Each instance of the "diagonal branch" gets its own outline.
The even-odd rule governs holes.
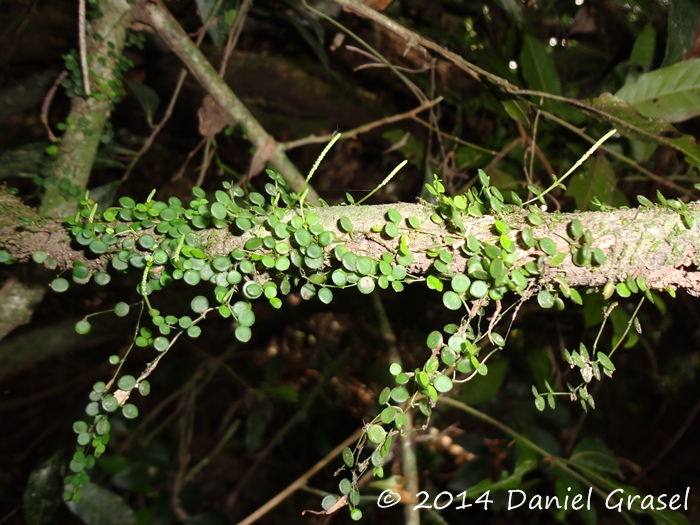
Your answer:
[[[160,0],[153,3],[147,3],[138,10],[137,16],[144,23],[152,27],[166,42],[179,57],[192,74],[223,110],[236,122],[241,125],[248,138],[257,149],[268,143],[271,137],[248,109],[221,78],[208,60],[193,42]],[[270,157],[270,161],[290,185],[294,191],[298,191],[304,183],[304,178],[287,156],[282,145],[277,145]],[[314,205],[319,202],[317,193],[310,187],[306,200]]]

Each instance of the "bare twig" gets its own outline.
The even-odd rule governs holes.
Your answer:
[[[58,142],[50,127],[48,116],[51,103],[60,84],[68,75],[68,71],[64,70],[59,75],[52,86],[47,93],[42,104],[41,115],[41,121],[45,128],[48,136],[51,142]]]
[[[240,426],[241,420],[237,419],[230,426],[217,444],[208,455],[201,460],[193,467],[190,470],[184,478],[184,482],[186,483],[193,479],[199,472],[201,470],[205,467],[220,453],[236,432]]]
[[[686,418],[684,422],[673,437],[656,456],[651,462],[646,465],[643,469],[631,482],[633,483],[637,483],[663,459],[671,450],[683,436],[700,411],[700,400],[699,400]]]
[[[228,34],[228,37],[219,71],[219,76],[223,79],[225,74],[229,58],[237,43],[245,23],[249,9],[252,4],[252,0],[243,0],[239,10]]]
[[[418,476],[415,446],[412,438],[413,430],[412,412],[408,409],[405,413],[407,418],[407,423],[402,430],[401,444],[404,482],[404,488],[408,494],[414,495],[418,493]],[[401,359],[398,350],[397,339],[380,298],[378,294],[372,294],[373,304],[377,317],[380,333],[387,345],[390,360],[401,364]],[[414,510],[412,505],[404,505],[405,523],[409,525],[420,525],[420,514]]]
[[[258,472],[260,466],[265,460],[276,446],[282,441],[287,433],[305,418],[313,402],[320,391],[322,386],[331,374],[337,369],[337,365],[345,359],[350,352],[346,350],[320,375],[316,384],[300,408],[294,415],[277,433],[264,449],[258,455],[256,460],[241,478],[234,489],[229,495],[226,501],[226,509],[233,509],[240,493],[249,480],[251,476]]]
[[[657,175],[643,167],[636,162],[612,148],[602,145],[600,149],[624,162],[642,173],[651,179],[658,183],[673,189],[682,193],[686,193],[686,189],[664,178]],[[575,126],[563,120],[548,112],[542,110],[541,113],[547,119],[557,123],[575,133],[590,143],[595,143],[596,139],[589,136],[584,132]]]
[[[364,18],[369,18],[401,38],[406,42],[407,49],[421,47],[439,54],[479,81],[481,77],[486,78],[495,84],[508,89],[515,90],[519,88],[506,80],[474,65],[455,53],[449,51],[437,44],[406,28],[379,12],[364,4],[359,0],[335,0],[335,2],[347,10],[355,13]]]
[[[352,71],[356,72],[363,69],[376,67],[383,68],[389,67],[388,65],[381,62],[372,54],[354,46],[346,45],[345,48],[350,51],[363,55],[373,60],[373,62],[355,67]],[[422,73],[433,67],[427,64],[418,69],[409,68],[393,65],[396,70],[409,73]]]
[[[176,85],[167,108],[160,122],[153,128],[151,133],[139,151],[131,161],[127,168],[125,173],[122,177],[122,181],[126,180],[140,159],[151,147],[156,137],[160,132],[171,117],[175,104],[185,80],[187,73],[187,69],[181,69]]]
[[[179,468],[174,481],[171,496],[171,506],[180,519],[185,520],[188,516],[187,512],[182,508],[180,501],[180,493],[184,484],[187,468],[191,458],[190,449],[193,436],[196,392],[196,388],[189,388],[181,399],[180,406],[179,436],[178,459]]]
[[[179,57],[197,80],[227,114],[246,129],[248,138],[256,148],[260,148],[268,141],[270,136],[248,109],[219,76],[205,56],[196,47],[182,28],[160,0],[155,0],[142,6],[139,15],[144,22],[153,27]],[[269,160],[296,192],[303,184],[304,178],[285,154],[283,148],[278,146]],[[320,204],[318,194],[310,187],[306,200],[313,204]]]
[[[89,79],[89,73],[87,57],[86,40],[86,0],[79,0],[79,13],[78,17],[79,27],[79,45],[81,68],[83,79],[83,86],[86,96],[90,97],[91,93]]]
[[[207,137],[203,137],[194,149],[189,152],[187,157],[181,167],[176,174],[172,177],[171,182],[173,182],[181,178],[185,171],[189,163],[199,150],[207,143],[209,139]]]
[[[466,141],[448,133],[444,132],[437,128],[436,128],[429,123],[415,116],[411,118],[428,129],[460,144],[464,145],[481,152],[491,155],[497,155],[498,152],[489,149],[479,145]]]
[[[333,459],[341,453],[344,448],[351,445],[359,439],[363,432],[362,427],[347,438],[295,481],[261,507],[236,525],[250,525],[266,514],[290,495],[303,486],[307,484],[308,480]]]
[[[359,135],[370,131],[378,127],[409,118],[414,118],[417,114],[430,108],[441,102],[444,98],[438,97],[436,99],[424,102],[419,106],[410,111],[377,120],[363,125],[343,133],[340,140],[355,139]],[[306,138],[279,144],[286,151],[304,145],[320,143],[325,143],[331,140],[334,135],[330,135],[318,136],[312,135]]]

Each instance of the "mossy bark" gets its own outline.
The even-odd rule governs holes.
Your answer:
[[[82,189],[86,187],[105,126],[114,100],[110,98],[115,78],[115,68],[122,53],[133,6],[125,0],[110,0],[99,3],[102,15],[91,22],[87,31],[87,51],[91,59],[90,63],[92,96],[87,98],[77,97],[72,98],[71,110],[66,130],[61,139],[58,151],[52,165],[45,193],[39,211],[43,216],[62,217],[74,214],[81,196],[72,196],[60,188],[60,180],[68,180],[72,187]]]

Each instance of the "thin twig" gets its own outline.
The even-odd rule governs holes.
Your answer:
[[[351,45],[346,45],[345,48],[350,51],[363,55],[375,61],[374,62],[358,66],[353,69],[354,73],[363,69],[376,67],[381,68],[388,68],[386,64],[380,62],[373,54]],[[422,73],[430,69],[432,66],[426,64],[419,69],[414,69],[393,65],[396,70],[408,73]]]
[[[563,449],[564,455],[568,457],[573,450],[578,435],[588,416],[592,412],[584,411],[580,415],[578,421],[572,430],[568,434],[567,441]],[[596,397],[602,385],[603,377],[601,377],[601,380],[594,385],[590,393],[591,396]]]
[[[498,152],[470,142],[464,140],[450,134],[442,131],[434,127],[429,123],[413,115],[412,119],[418,123],[422,125],[428,129],[460,144],[464,145],[481,152],[486,153],[490,155],[496,155]]]
[[[696,404],[674,436],[656,456],[632,481],[632,483],[637,483],[665,457],[683,436],[700,411],[700,399]]]
[[[370,131],[381,126],[409,118],[414,118],[417,114],[434,106],[442,101],[444,97],[438,97],[436,99],[424,102],[419,106],[410,111],[384,118],[368,123],[343,133],[342,134],[341,140],[354,139],[359,135]],[[325,143],[331,140],[334,135],[317,136],[313,135],[297,140],[279,144],[285,151],[304,145],[320,143]]]
[[[668,180],[653,173],[628,157],[609,147],[602,145],[600,149],[613,156],[639,171],[654,181],[685,194],[686,189]],[[542,110],[541,113],[547,119],[557,123],[575,133],[587,141],[593,144],[597,141],[575,126],[563,120],[548,112]]]
[[[408,494],[414,495],[418,493],[418,475],[415,445],[412,439],[413,431],[412,411],[406,411],[407,423],[402,430],[401,445],[404,482],[404,488]],[[398,351],[397,339],[390,322],[383,304],[378,294],[372,294],[373,304],[381,335],[388,347],[388,356],[391,362],[401,363],[401,358]],[[414,510],[412,505],[404,505],[406,525],[420,525],[420,514]]]
[[[171,182],[175,181],[182,177],[189,163],[199,150],[207,143],[209,139],[207,137],[203,137],[194,149],[189,152],[187,157],[181,167],[176,174],[172,177]]]
[[[83,79],[83,87],[86,95],[88,98],[91,94],[89,79],[89,73],[87,57],[86,40],[86,0],[79,0],[79,16],[78,20],[79,24],[79,47],[81,68]]]
[[[419,47],[435,52],[448,60],[477,80],[481,77],[486,78],[496,85],[515,91],[519,88],[506,80],[483,69],[467,61],[459,55],[449,51],[441,46],[402,26],[398,23],[361,2],[354,0],[335,0],[335,2],[350,12],[354,12],[364,18],[369,18],[401,38],[406,42],[407,49]]]
[[[226,501],[226,509],[233,509],[237,500],[241,490],[246,486],[251,476],[258,472],[260,466],[279,443],[283,440],[285,435],[304,419],[317,395],[319,394],[324,383],[338,369],[338,364],[344,360],[349,354],[349,350],[346,350],[320,375],[316,384],[300,408],[294,415],[277,433],[267,445],[264,450],[259,453],[256,460],[241,478],[234,489],[229,495]]]
[[[180,493],[183,487],[187,468],[191,458],[190,450],[193,436],[196,392],[196,388],[190,388],[181,399],[180,408],[181,415],[179,425],[178,470],[173,485],[171,493],[171,506],[180,519],[184,520],[188,518],[188,514],[182,507],[180,500]]]
[[[186,475],[184,479],[184,483],[191,481],[198,473],[201,470],[205,467],[219,454],[234,435],[240,426],[242,420],[238,419],[233,422],[233,423],[227,430],[225,434],[210,453],[201,460],[193,467],[190,470]]]
[[[237,43],[242,32],[252,0],[244,0],[242,3],[230,30],[228,34],[228,37],[219,71],[219,76],[223,79],[225,74],[229,58]]]
[[[187,70],[183,68],[180,72],[174,91],[164,115],[159,123],[153,128],[151,133],[139,151],[134,157],[128,166],[125,173],[122,178],[122,182],[126,180],[137,163],[140,159],[151,147],[156,137],[160,132],[171,117],[175,104],[187,75]]]
[[[138,11],[142,21],[152,27],[165,41],[179,57],[197,80],[227,114],[247,131],[247,139],[258,149],[268,142],[270,135],[225,82],[219,77],[217,72],[199,49],[195,47],[189,37],[161,0],[155,0],[146,4]],[[276,147],[269,159],[295,192],[303,184],[304,178],[281,148]],[[320,204],[318,194],[310,187],[306,200],[315,205]]]
[[[53,85],[49,90],[46,95],[43,102],[41,112],[41,120],[47,132],[47,134],[51,142],[58,142],[50,127],[48,116],[51,103],[60,84],[68,75],[68,71],[64,70],[60,74],[55,81]]]
[[[344,448],[351,445],[359,439],[363,432],[363,428],[359,428],[350,436],[341,443],[300,477],[257,510],[236,525],[250,525],[266,514],[299,488],[307,484],[308,480],[325,466],[333,459],[341,453]]]

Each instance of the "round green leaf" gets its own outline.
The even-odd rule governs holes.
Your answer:
[[[340,270],[336,270],[331,274],[331,278],[333,282],[336,286],[344,286],[347,282],[347,275],[344,271]]]
[[[348,468],[352,468],[354,465],[354,456],[350,448],[349,447],[345,447],[342,452],[342,458],[345,464]]]
[[[201,276],[200,272],[196,270],[191,269],[184,272],[183,280],[188,284],[194,286],[198,284],[201,280]]]
[[[103,241],[98,239],[96,239],[89,243],[89,248],[92,253],[97,254],[102,254],[106,252],[109,246]]]
[[[119,406],[118,402],[114,395],[108,394],[101,402],[102,407],[105,411],[109,413],[113,412],[117,410]]]
[[[540,216],[534,213],[530,213],[527,215],[527,219],[530,224],[534,226],[538,226],[542,224],[542,220]]]
[[[380,420],[385,424],[390,424],[394,419],[396,415],[397,411],[396,407],[392,406],[387,406],[380,414]]]
[[[387,236],[388,237],[393,239],[394,238],[398,237],[399,233],[398,228],[396,224],[392,222],[387,222],[384,228],[384,232]]]
[[[443,337],[441,332],[437,331],[432,331],[427,338],[426,344],[430,350],[434,350],[443,343]],[[460,302],[460,308],[461,306],[461,300]]]
[[[556,254],[557,250],[557,244],[551,239],[546,237],[539,240],[540,249],[548,255],[552,256]]]
[[[408,391],[404,386],[399,386],[392,389],[390,394],[391,398],[398,403],[402,403],[408,400],[410,396]]]
[[[69,284],[67,280],[63,278],[57,278],[52,281],[50,285],[52,289],[56,292],[60,293],[64,292],[69,288]]]
[[[195,312],[200,314],[206,311],[209,307],[209,300],[204,296],[200,296],[193,298],[190,304],[191,309]]]
[[[392,208],[392,209],[388,210],[386,216],[388,220],[395,223],[399,223],[401,221],[402,217],[400,213],[396,210]]]
[[[625,283],[621,282],[616,285],[616,290],[619,296],[623,298],[627,298],[631,296],[631,292],[629,288]]]
[[[384,440],[386,436],[386,431],[382,426],[378,425],[371,425],[367,431],[367,436],[369,441],[376,444],[381,444]]]
[[[569,225],[569,232],[571,236],[574,240],[578,240],[583,234],[583,226],[580,220],[574,219]]]
[[[243,295],[250,299],[256,299],[262,295],[262,287],[256,283],[252,281],[247,281],[243,287]]]
[[[359,291],[364,294],[370,294],[375,288],[375,282],[373,278],[368,276],[364,276],[358,281],[357,286]]]
[[[452,291],[446,291],[442,297],[443,303],[445,307],[451,310],[458,310],[462,307],[462,303],[461,299],[459,295]]]
[[[214,202],[210,208],[210,212],[212,216],[218,219],[225,219],[227,216],[227,210],[225,205],[219,202]]]
[[[32,259],[38,264],[42,264],[47,260],[48,256],[47,252],[43,250],[37,250],[39,251],[35,251],[32,255]]]
[[[472,282],[469,290],[471,295],[476,298],[480,298],[485,296],[488,292],[488,286],[486,282],[480,280],[476,280]]]
[[[91,324],[86,320],[82,320],[78,322],[77,322],[75,326],[75,329],[77,333],[83,335],[83,334],[87,334],[90,330],[91,328]]]
[[[379,405],[387,404],[389,401],[391,394],[392,390],[388,387],[385,387],[380,394],[378,401]]]
[[[356,265],[356,270],[358,274],[363,275],[371,275],[374,265],[374,261],[368,257],[362,256],[357,258]]]
[[[438,392],[443,393],[449,392],[453,387],[452,380],[448,376],[444,375],[440,375],[435,378],[433,383],[434,387]]]
[[[555,301],[555,297],[547,290],[542,289],[538,294],[537,299],[538,303],[542,308],[546,309],[553,308]]]
[[[352,222],[348,217],[344,216],[342,216],[338,221],[338,226],[341,231],[345,233],[349,233],[353,230],[353,226]]]
[[[534,236],[532,230],[528,227],[527,227],[522,230],[521,235],[523,242],[527,247],[531,248],[535,246],[535,241]]]
[[[329,304],[333,299],[333,294],[331,290],[325,287],[323,287],[318,290],[318,294],[319,300],[325,304]]]
[[[123,406],[122,411],[123,416],[127,419],[134,419],[139,416],[138,415],[138,408],[133,404],[130,403]]]
[[[399,281],[403,280],[406,276],[407,272],[405,267],[399,264],[399,265],[394,266],[391,271],[391,275],[395,280]]]
[[[249,327],[243,326],[238,326],[235,331],[235,336],[238,341],[245,343],[249,341],[252,336],[252,332]]]
[[[151,389],[151,385],[150,384],[147,380],[142,380],[138,385],[138,390],[141,396],[146,396],[150,393]]]
[[[136,381],[133,375],[124,375],[119,379],[118,383],[118,387],[123,390],[129,391],[133,389],[135,385]]]
[[[296,242],[297,242],[299,246],[304,247],[308,246],[312,241],[311,235],[308,230],[302,229],[297,229],[294,233],[294,238]]]
[[[606,262],[607,258],[602,249],[598,248],[597,248],[592,251],[592,253],[594,262],[598,265],[602,265]]]
[[[588,245],[585,245],[580,248],[576,250],[573,256],[573,261],[575,265],[583,267],[590,265],[592,257],[592,251]]]

